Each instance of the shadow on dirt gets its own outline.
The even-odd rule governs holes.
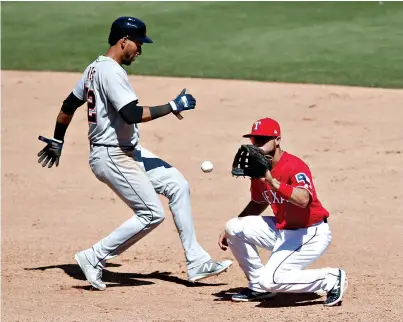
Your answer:
[[[142,279],[155,279],[178,284],[188,287],[216,286],[227,285],[222,283],[204,283],[200,282],[192,283],[184,279],[171,275],[171,272],[165,272],[155,271],[149,274],[135,273],[114,272],[104,269],[102,273],[102,280],[106,283],[108,287],[137,286],[155,284],[154,282],[141,280]],[[45,271],[53,269],[61,269],[69,276],[75,279],[85,281],[85,277],[80,268],[77,264],[62,264],[58,265],[46,266],[30,268],[24,268],[24,270],[31,271]],[[81,289],[92,289],[91,285],[85,286],[74,286],[74,288]],[[107,263],[106,267],[120,267],[120,264]]]
[[[275,297],[266,300],[260,301],[256,301],[257,304],[256,307],[270,308],[271,307],[288,307],[309,306],[314,305],[323,304],[323,299],[318,301],[313,301],[323,297],[314,293],[278,293]],[[229,288],[231,289],[221,291],[216,293],[211,294],[217,297],[214,301],[231,301],[231,297],[236,293],[240,292],[243,288]]]

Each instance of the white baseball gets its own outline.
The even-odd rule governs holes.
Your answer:
[[[203,172],[208,173],[206,172],[210,172],[212,171],[214,167],[212,162],[208,161],[204,161],[201,165],[201,168]]]

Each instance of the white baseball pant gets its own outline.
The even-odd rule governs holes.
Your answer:
[[[331,232],[327,223],[322,222],[311,227],[293,230],[276,230],[274,217],[268,216],[247,216],[230,219],[226,224],[225,229],[228,235],[228,243],[231,250],[249,282],[249,288],[255,291],[284,292],[303,293],[307,292],[330,291],[337,282],[338,268],[304,269],[322,255],[330,243],[332,238]],[[263,266],[257,249],[257,245],[272,252],[267,264]]]

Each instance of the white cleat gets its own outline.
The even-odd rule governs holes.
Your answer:
[[[344,270],[339,269],[339,274],[338,279],[335,285],[332,290],[330,290],[327,294],[327,298],[324,304],[326,306],[338,306],[342,304],[342,299],[347,289],[348,285],[348,280],[346,274]]]
[[[80,252],[75,254],[74,258],[77,262],[85,276],[88,282],[95,288],[102,291],[106,289],[106,285],[105,284],[102,280],[102,268],[94,267],[93,266],[88,260],[83,250]]]
[[[227,270],[232,264],[232,260],[226,260],[220,263],[210,259],[210,260],[193,269],[189,272],[188,273],[188,281],[192,282],[193,283],[200,280],[207,278],[211,276],[218,275],[223,272]]]

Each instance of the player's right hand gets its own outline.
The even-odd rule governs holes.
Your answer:
[[[219,237],[218,244],[221,249],[225,251],[228,247],[227,234],[224,230],[220,235]]]
[[[60,158],[63,145],[63,141],[60,141],[53,138],[51,139],[46,138],[42,136],[39,136],[38,139],[48,144],[38,153],[39,160],[38,158],[38,163],[41,163],[43,160],[42,167],[45,167],[49,162],[48,168],[51,168],[55,163],[56,167],[59,165],[59,160]]]
[[[182,90],[182,91],[175,99],[169,102],[169,104],[171,107],[173,112],[175,113],[179,113],[186,110],[194,109],[196,105],[196,101],[194,97],[190,94],[186,94],[186,88]]]

